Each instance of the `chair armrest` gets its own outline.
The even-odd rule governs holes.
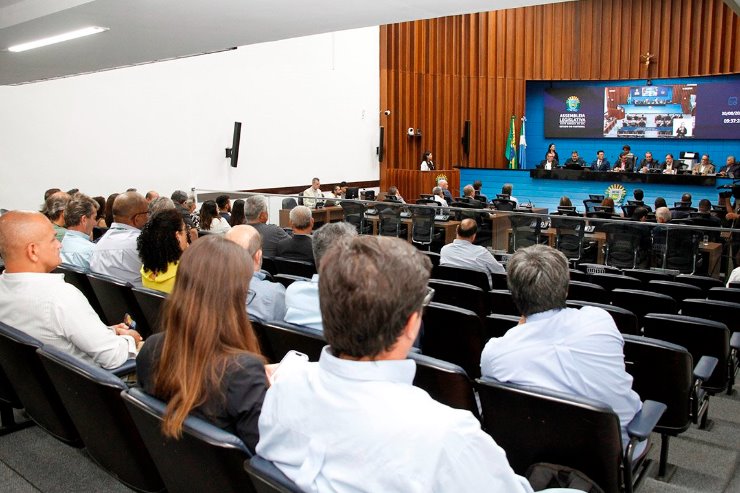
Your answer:
[[[125,363],[118,367],[108,370],[115,375],[121,377],[135,372],[136,368],[136,358],[130,358]]]
[[[734,332],[732,335],[730,342],[730,345],[733,349],[740,350],[740,332]]]
[[[641,409],[634,417],[628,425],[627,429],[629,437],[638,439],[640,441],[647,439],[667,408],[665,404],[647,399],[643,404]]]
[[[700,379],[703,381],[707,381],[711,375],[715,368],[718,363],[718,359],[714,357],[706,356],[702,356],[699,361],[696,365],[694,369],[693,374],[695,379]]]

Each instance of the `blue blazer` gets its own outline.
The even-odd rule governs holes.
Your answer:
[[[591,169],[594,171],[608,171],[611,169],[611,165],[609,161],[607,159],[603,159],[601,165],[602,166],[597,166],[597,159],[596,159],[592,161],[591,165]]]

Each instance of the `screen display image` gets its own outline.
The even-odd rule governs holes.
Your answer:
[[[545,138],[654,138],[673,139],[740,139],[740,80],[726,82],[670,84],[635,86],[589,86],[546,89],[544,97],[545,123]]]

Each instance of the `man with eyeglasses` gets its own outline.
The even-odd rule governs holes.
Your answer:
[[[139,287],[143,286],[140,271],[142,264],[138,254],[137,241],[141,229],[148,220],[148,204],[143,196],[136,192],[127,192],[118,196],[113,203],[113,222],[108,230],[99,240],[94,249],[90,262],[90,272],[107,275]]]
[[[395,238],[364,235],[332,246],[321,260],[319,289],[325,336],[329,345],[323,349],[318,364],[296,359],[284,369],[279,369],[266,395],[259,420],[260,439],[256,450],[259,455],[271,461],[303,491],[475,491],[532,492],[525,478],[516,475],[508,464],[504,451],[480,427],[480,423],[469,411],[454,409],[435,401],[423,390],[412,385],[416,371],[415,362],[406,357],[420,330],[423,308],[432,300],[433,292],[427,286],[431,268],[430,260],[405,241]]]

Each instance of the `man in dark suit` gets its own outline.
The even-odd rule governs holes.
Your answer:
[[[537,167],[537,168],[549,170],[554,169],[558,167],[558,162],[555,160],[554,153],[550,152],[546,155],[546,159],[541,161]]]
[[[623,152],[620,156],[620,160],[614,167],[613,171],[622,172],[633,172],[633,165],[627,153]]]
[[[652,170],[662,170],[663,168],[662,164],[658,160],[654,159],[652,153],[649,151],[645,153],[645,157],[641,161],[639,167],[639,173],[646,173]]]
[[[740,178],[740,163],[737,163],[734,156],[731,155],[726,158],[726,165],[719,170],[718,175],[722,176],[726,176],[732,178]]]
[[[583,169],[586,165],[585,161],[579,156],[578,152],[574,150],[570,155],[572,156],[565,161],[564,166],[566,169],[570,169],[579,170]]]
[[[605,158],[605,154],[603,150],[599,150],[597,153],[597,158],[591,163],[591,167],[592,171],[598,171],[602,172],[609,171],[611,165],[609,161]]]
[[[302,206],[297,206],[290,211],[290,221],[293,232],[293,236],[279,241],[277,245],[277,255],[288,259],[304,261],[314,263],[311,231],[312,232],[314,222],[311,211],[308,207]]]
[[[269,258],[277,256],[277,243],[282,240],[290,237],[282,228],[275,224],[268,224],[268,207],[266,198],[262,195],[251,195],[245,199],[245,216],[248,224],[254,227],[259,232],[262,239],[263,256]]]
[[[451,193],[448,189],[448,184],[447,180],[441,179],[438,181],[438,185],[441,189],[445,200],[449,205],[453,200],[453,198]]]

